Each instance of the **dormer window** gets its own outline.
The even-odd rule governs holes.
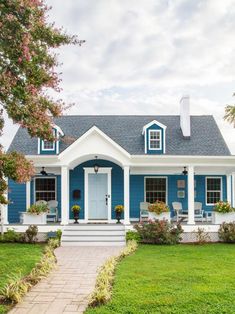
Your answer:
[[[55,149],[55,141],[51,141],[43,140],[42,143],[42,150],[45,151],[54,151]]]
[[[161,133],[163,132],[160,130],[149,130],[149,150],[161,150],[162,148]]]
[[[165,154],[166,148],[166,129],[167,127],[161,123],[155,120],[154,120],[143,126],[143,130],[142,133],[144,137],[145,153],[146,154]]]

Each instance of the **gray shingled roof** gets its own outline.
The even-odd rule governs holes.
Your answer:
[[[230,152],[213,117],[214,116],[191,116],[191,139],[185,139],[182,134],[180,127],[180,117],[178,116],[92,116],[81,116],[65,116],[55,119],[55,123],[62,128],[65,135],[77,139],[95,125],[122,147],[132,155],[144,154],[144,138],[142,133],[143,126],[155,119],[161,123],[167,126],[166,133],[166,155],[192,155],[221,156],[230,155]],[[37,155],[37,138],[31,139],[26,130],[20,127],[9,148],[9,152],[15,150],[23,153],[27,155]],[[60,144],[60,152],[66,149],[69,145],[63,142]]]

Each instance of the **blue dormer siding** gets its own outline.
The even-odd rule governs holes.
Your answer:
[[[146,154],[164,154],[165,152],[165,132],[164,128],[163,128],[156,124],[152,124],[151,126],[147,128],[145,132],[145,136]],[[149,139],[150,141],[149,135],[151,130],[158,130],[162,133],[160,133],[161,144],[161,148],[159,149],[150,149],[150,144]]]
[[[54,149],[53,150],[49,150],[43,149],[43,144],[44,140],[42,139],[38,139],[39,143],[37,144],[39,145],[38,150],[38,154],[43,155],[56,155],[59,150],[59,140],[55,141],[54,145]],[[55,138],[58,138],[58,132],[55,128],[54,130]]]

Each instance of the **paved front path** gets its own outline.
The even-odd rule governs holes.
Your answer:
[[[32,288],[28,294],[24,298],[23,302],[16,305],[16,307],[9,312],[12,314],[42,314],[79,313],[83,313],[87,306],[89,294],[93,291],[95,284],[97,272],[97,268],[103,264],[107,258],[113,255],[117,255],[123,247],[59,247],[55,252],[57,259],[57,268],[45,279]]]

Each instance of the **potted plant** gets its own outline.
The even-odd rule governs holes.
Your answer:
[[[24,224],[46,224],[47,220],[47,214],[49,210],[47,204],[32,204],[27,210],[27,211],[22,213],[23,223]]]
[[[152,220],[153,219],[161,220],[165,219],[166,220],[170,220],[170,210],[169,208],[164,202],[160,201],[156,201],[155,203],[151,204],[148,206],[149,214],[148,218]]]
[[[115,207],[115,211],[117,222],[118,223],[120,223],[121,216],[124,211],[124,206],[122,205],[116,205]]]
[[[71,209],[73,213],[74,217],[74,221],[75,219],[74,223],[76,224],[80,223],[78,221],[79,217],[79,213],[81,208],[79,205],[73,205]]]
[[[224,222],[228,223],[231,222],[235,221],[235,208],[232,207],[229,202],[225,201],[220,201],[216,203],[214,207],[214,211],[212,213],[212,223],[215,224],[221,224]]]

